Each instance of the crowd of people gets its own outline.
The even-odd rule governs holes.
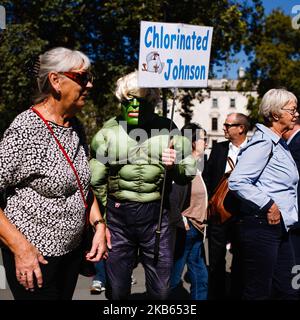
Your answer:
[[[133,270],[140,262],[144,268],[147,299],[170,300],[181,285],[185,265],[190,285],[190,300],[242,299],[246,300],[299,299],[299,291],[292,287],[292,269],[300,260],[300,244],[298,215],[299,189],[299,166],[300,126],[296,95],[284,89],[271,89],[264,95],[259,108],[264,123],[258,123],[252,138],[246,137],[250,127],[249,117],[240,113],[229,113],[223,125],[224,137],[227,141],[214,144],[203,171],[199,167],[207,146],[207,131],[196,123],[188,123],[180,131],[170,119],[157,115],[154,111],[160,98],[160,89],[139,87],[137,71],[122,76],[116,83],[115,96],[120,105],[120,113],[106,122],[93,138],[90,147],[87,143],[84,128],[75,115],[82,110],[93,81],[88,57],[82,52],[59,47],[52,49],[39,56],[35,69],[37,92],[32,106],[16,117],[5,133],[0,143],[0,192],[6,196],[0,210],[0,233],[3,261],[9,286],[16,300],[68,300],[72,298],[83,261],[95,264],[96,274],[92,281],[91,294],[98,294],[104,291],[110,300],[125,300],[130,298]],[[229,189],[239,200],[239,212],[223,223],[207,215],[207,205],[223,175],[231,169],[230,163],[236,164],[229,177]],[[233,255],[230,294],[226,287],[225,258],[228,242]],[[84,251],[82,242],[88,223],[93,227],[93,236],[88,253]],[[208,239],[208,254],[204,244]]]

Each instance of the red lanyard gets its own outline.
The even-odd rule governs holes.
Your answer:
[[[57,137],[55,135],[52,128],[51,127],[46,119],[33,107],[30,109],[37,114],[45,124],[54,138],[56,142],[66,159],[73,171],[75,175],[78,185],[84,204],[84,205],[87,210],[88,206],[88,205],[85,197],[83,188],[78,174],[76,168],[75,168],[73,163],[69,157],[63,146],[61,144]]]

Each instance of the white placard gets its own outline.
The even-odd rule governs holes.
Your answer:
[[[166,23],[141,21],[140,38],[139,65],[139,78],[138,83],[140,87],[207,87],[209,68],[210,53],[213,30],[211,27],[172,23]]]

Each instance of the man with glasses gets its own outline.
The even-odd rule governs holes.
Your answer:
[[[232,113],[227,115],[226,119],[223,125],[224,136],[228,140],[226,141],[218,143],[213,146],[209,159],[204,169],[203,177],[206,184],[209,198],[212,196],[223,175],[231,169],[227,159],[229,156],[236,164],[237,157],[241,148],[245,146],[247,142],[247,133],[250,127],[250,124],[247,116],[241,113]],[[226,263],[225,257],[226,255],[226,245],[232,241],[232,231],[233,225],[231,218],[224,223],[222,225],[210,218],[208,231],[209,259],[209,282],[208,299],[213,300],[226,298],[226,285],[225,287],[226,273],[225,269]],[[232,288],[231,292],[235,291],[235,288]]]

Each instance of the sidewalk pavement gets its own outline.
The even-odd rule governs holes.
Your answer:
[[[92,278],[80,276],[79,277],[76,288],[74,293],[73,300],[107,300],[103,291],[100,295],[90,295],[90,287],[92,282]],[[145,280],[144,271],[142,265],[138,264],[137,268],[134,269],[133,273],[133,277],[137,280],[136,284],[132,286],[131,295],[130,299],[137,300],[145,299]],[[4,268],[2,262],[2,256],[0,250],[0,300],[13,300],[13,297],[9,289],[5,279],[5,275]],[[174,297],[171,297],[175,300],[188,300],[190,291],[190,285],[187,281],[186,276],[186,269],[185,269],[182,276],[183,286],[178,291]],[[227,272],[230,272],[231,259],[231,255],[228,251],[227,258]],[[206,243],[206,253],[207,251],[207,241]]]
[[[76,288],[74,293],[73,300],[108,300],[105,296],[105,292],[103,292],[99,295],[90,295],[90,287],[92,282],[92,278],[80,276],[79,277]],[[140,300],[145,298],[145,282],[144,269],[140,263],[133,271],[133,276],[138,282],[132,286],[131,295],[131,299],[136,300]],[[0,300],[13,300],[13,297],[9,288],[6,282],[4,268],[2,264],[2,260],[1,251],[0,252]],[[189,295],[189,284],[183,279],[183,289],[180,295],[180,299],[184,300],[188,299]]]

